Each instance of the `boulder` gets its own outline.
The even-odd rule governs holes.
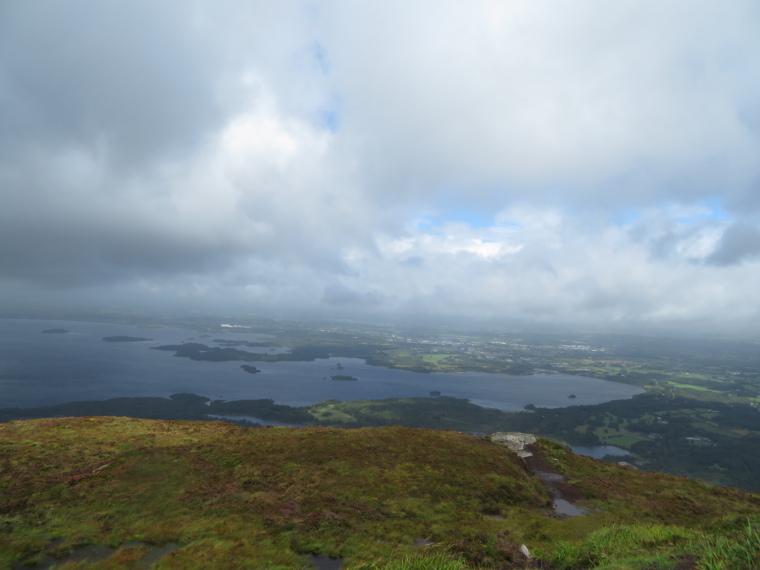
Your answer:
[[[503,445],[518,455],[519,457],[524,458],[531,457],[533,454],[525,449],[526,446],[536,443],[537,440],[535,435],[517,432],[496,432],[490,436],[490,441]]]
[[[519,549],[520,551],[527,560],[529,560],[532,558],[531,554],[529,550],[525,544],[522,544]]]

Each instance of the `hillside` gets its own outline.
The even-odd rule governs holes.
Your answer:
[[[753,407],[741,404],[705,403],[690,399],[651,394],[641,394],[631,399],[590,406],[574,406],[553,409],[533,408],[531,412],[508,412],[484,408],[466,400],[443,396],[438,397],[347,401],[329,400],[303,407],[293,407],[276,403],[269,399],[221,401],[186,393],[178,393],[166,398],[115,398],[110,400],[71,402],[40,408],[0,408],[0,421],[56,417],[123,416],[165,420],[196,420],[221,419],[247,427],[263,424],[301,426],[314,425],[345,428],[400,426],[461,431],[485,435],[497,431],[518,431],[532,433],[572,445],[615,445],[631,453],[625,460],[646,471],[660,471],[701,480],[713,484],[760,492],[760,415]]]
[[[4,568],[104,568],[341,568],[437,569],[458,568],[718,568],[710,563],[721,559],[739,569],[759,564],[760,495],[583,458],[550,441],[538,439],[528,463],[501,445],[457,432],[391,427],[348,430],[333,428],[242,428],[222,422],[160,421],[110,417],[88,417],[15,421],[0,425],[0,565]],[[567,519],[551,507],[558,498],[587,514]]]

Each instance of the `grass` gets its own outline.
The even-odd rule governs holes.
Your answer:
[[[407,349],[386,349],[385,351],[389,356],[394,357],[412,357],[413,355],[411,351]]]
[[[234,559],[261,560],[262,566],[300,567],[303,553],[317,552],[359,562],[371,554],[385,560],[411,552],[415,537],[434,537],[437,542],[452,542],[461,526],[486,533],[490,529],[482,514],[510,506],[539,507],[549,500],[545,489],[525,471],[517,459],[492,444],[460,433],[398,428],[346,430],[320,428],[243,430],[224,423],[160,422],[107,418],[14,422],[1,426],[3,459],[1,480],[5,488],[1,501],[11,532],[3,536],[0,550],[12,565],[44,552],[49,536],[64,536],[70,544],[103,544],[117,546],[136,538],[159,543],[177,541],[186,546],[170,556],[177,567],[234,567]]]
[[[640,441],[644,441],[647,439],[642,437],[634,435],[621,435],[619,436],[608,437],[604,440],[606,444],[609,444],[617,446],[628,449],[634,444]]]
[[[425,361],[440,364],[440,361],[444,360],[448,358],[459,356],[452,354],[442,354],[436,353],[434,354],[422,354],[420,355]]]
[[[757,531],[757,524],[747,519],[745,525],[737,532],[712,534],[666,525],[611,526],[595,531],[583,540],[573,543],[561,543],[552,557],[553,567],[560,569],[606,568],[668,568],[676,560],[690,556],[701,570],[746,570],[760,567],[760,535]]]
[[[583,540],[575,543],[563,543],[557,549],[551,561],[557,569],[572,569],[595,568],[611,560],[650,564],[661,562],[672,556],[684,552],[683,545],[694,539],[695,535],[693,531],[671,526],[659,525],[620,526],[616,525],[595,531]]]
[[[704,570],[742,570],[752,568],[760,568],[760,533],[758,529],[759,523],[748,518],[745,524],[730,535],[706,536],[702,537],[696,548],[700,562],[700,567]]]
[[[537,456],[567,478],[594,514],[566,521],[552,518],[550,493],[516,456],[491,442],[457,432],[394,427],[348,430],[333,428],[239,428],[223,422],[154,421],[104,417],[19,421],[0,425],[0,567],[12,567],[53,554],[64,557],[72,548],[83,545],[112,547],[108,558],[91,564],[62,560],[62,568],[130,568],[155,545],[176,543],[180,546],[157,561],[154,568],[303,568],[310,553],[342,558],[345,568],[404,570],[525,567],[527,561],[519,550],[521,543],[554,568],[589,567],[607,561],[664,561],[670,556],[691,555],[707,560],[745,559],[757,539],[755,518],[760,518],[760,496],[670,476],[636,471],[578,456],[557,444],[541,439],[536,449]],[[423,537],[435,545],[417,550],[413,542]]]
[[[420,554],[405,557],[401,560],[393,561],[382,567],[385,570],[462,570],[466,567],[464,561],[446,554],[437,553],[432,555]]]
[[[707,388],[708,387],[699,386],[691,384],[677,383],[678,382],[668,381],[668,385],[678,388],[692,390],[707,392],[720,393],[720,391]]]
[[[308,408],[309,413],[316,419],[320,421],[351,423],[356,421],[355,417],[338,408],[335,403],[329,402],[325,402],[313,405]]]
[[[594,430],[594,434],[596,435],[606,444],[614,445],[626,448],[630,448],[634,444],[640,441],[644,441],[648,439],[636,434],[633,434],[625,429],[615,429],[603,427],[599,427]]]

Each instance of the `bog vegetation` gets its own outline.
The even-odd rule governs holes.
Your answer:
[[[330,557],[345,568],[429,569],[492,568],[751,568],[760,565],[760,495],[667,475],[645,472],[580,456],[555,443],[542,439],[532,447],[538,462],[567,481],[577,505],[589,514],[564,520],[553,511],[551,492],[522,459],[498,444],[461,432],[389,427],[348,430],[324,427],[247,429],[222,422],[160,421],[110,417],[86,417],[15,421],[0,425],[0,567],[111,568],[305,568],[316,557]]]

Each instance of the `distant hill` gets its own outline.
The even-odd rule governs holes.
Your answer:
[[[415,569],[496,568],[718,568],[752,568],[759,564],[760,495],[593,460],[542,438],[527,448],[533,455],[525,460],[502,445],[460,432],[394,427],[352,429],[326,428],[243,428],[222,422],[167,421],[95,416],[14,421],[0,425],[0,567],[47,567],[54,562],[69,568],[298,568]],[[582,516],[565,519],[561,503],[569,505]]]

